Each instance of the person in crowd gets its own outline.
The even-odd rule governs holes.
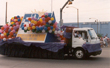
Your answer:
[[[103,43],[104,43],[107,48],[108,46],[108,40],[107,42],[108,37],[106,35],[103,39]]]

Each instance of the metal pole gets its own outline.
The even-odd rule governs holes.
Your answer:
[[[77,25],[79,28],[79,9],[77,9]]]
[[[63,23],[62,20],[62,9],[60,9],[60,27],[61,27]]]
[[[98,33],[98,18],[97,20],[97,35]]]
[[[51,1],[51,13],[52,11],[52,6],[53,8],[52,4],[52,0]]]
[[[6,13],[5,24],[7,24],[7,1],[6,4]]]
[[[62,12],[64,8],[68,3],[70,0],[68,0],[64,5],[61,9],[60,7],[60,28],[63,24],[62,13]]]

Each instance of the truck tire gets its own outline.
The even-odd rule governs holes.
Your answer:
[[[84,59],[85,57],[85,53],[83,49],[79,48],[80,49],[76,49],[74,53],[74,57],[77,59]]]

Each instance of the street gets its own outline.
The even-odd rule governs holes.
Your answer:
[[[102,53],[103,54],[93,57],[95,56],[91,56],[89,59],[83,60],[69,59],[63,60],[48,59],[40,59],[26,58],[20,58],[12,57],[8,57],[1,55],[0,56],[0,68],[110,68],[110,47],[106,47],[101,49],[103,50]]]

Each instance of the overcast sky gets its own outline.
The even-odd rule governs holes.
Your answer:
[[[0,0],[0,24],[5,24],[5,9],[6,1],[8,2],[8,23],[10,20],[10,18],[17,15],[24,16],[25,13],[31,13],[32,10],[33,12],[35,8],[36,10],[37,11],[42,11],[43,8],[46,12],[47,9],[47,12],[51,12],[51,0],[4,0]],[[95,18],[99,20],[100,21],[110,21],[110,0],[74,0],[72,5],[69,6],[73,6],[79,9],[79,22],[93,22],[96,20],[94,19],[88,19],[91,18]],[[69,7],[71,8],[64,8],[63,13],[63,22],[77,22],[77,10],[75,8]],[[52,0],[53,6],[52,5],[53,10],[55,13],[56,19],[58,23],[60,19],[60,8],[64,5],[67,0]]]

